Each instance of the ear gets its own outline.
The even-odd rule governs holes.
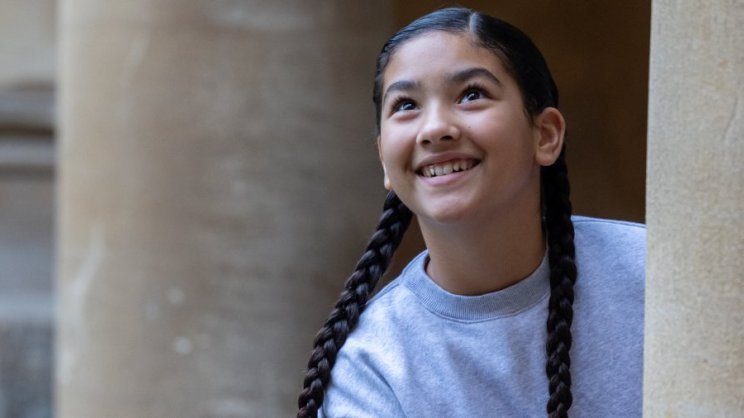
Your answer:
[[[534,124],[536,132],[535,155],[536,161],[542,166],[548,166],[553,164],[558,158],[563,147],[563,142],[565,134],[565,121],[559,110],[553,107],[548,107],[541,112],[534,120]]]
[[[378,152],[378,156],[380,160],[383,169],[384,179],[384,186],[386,190],[391,191],[392,189],[385,165],[380,145],[380,137],[378,134],[376,141]]]

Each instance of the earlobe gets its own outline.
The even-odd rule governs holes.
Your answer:
[[[547,107],[534,120],[537,135],[536,150],[536,161],[542,166],[548,166],[553,164],[558,158],[563,147],[563,142],[565,134],[565,121],[559,110],[553,107]]]
[[[390,182],[384,162],[381,157],[381,155],[380,154],[380,159],[383,170],[384,182],[384,186],[386,190],[391,191],[392,191],[391,183]]]
[[[392,191],[392,189],[391,184],[386,171],[384,164],[383,163],[384,181],[384,186],[386,190],[391,191]]]
[[[376,142],[378,150],[378,156],[381,163],[382,169],[383,167],[384,182],[384,186],[386,190],[391,191],[392,189],[385,165],[381,150],[380,143],[380,138],[378,135]]]

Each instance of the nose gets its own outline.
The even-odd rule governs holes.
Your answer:
[[[460,130],[457,125],[454,115],[443,106],[432,106],[425,111],[425,115],[422,119],[422,125],[417,137],[417,142],[422,145],[435,144],[445,141],[453,141],[460,138]]]

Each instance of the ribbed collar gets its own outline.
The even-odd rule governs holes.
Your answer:
[[[546,253],[537,269],[526,278],[511,286],[494,292],[476,296],[464,296],[451,293],[443,289],[432,280],[425,271],[425,266],[428,259],[428,251],[424,251],[416,257],[402,273],[402,285],[409,289],[421,302],[427,309],[441,316],[455,320],[468,321],[480,321],[513,315],[536,304],[549,294],[549,266]]]

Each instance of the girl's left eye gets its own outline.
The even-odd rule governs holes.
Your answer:
[[[486,97],[486,95],[483,90],[483,89],[475,87],[471,87],[464,91],[459,103],[464,103],[484,98]]]

